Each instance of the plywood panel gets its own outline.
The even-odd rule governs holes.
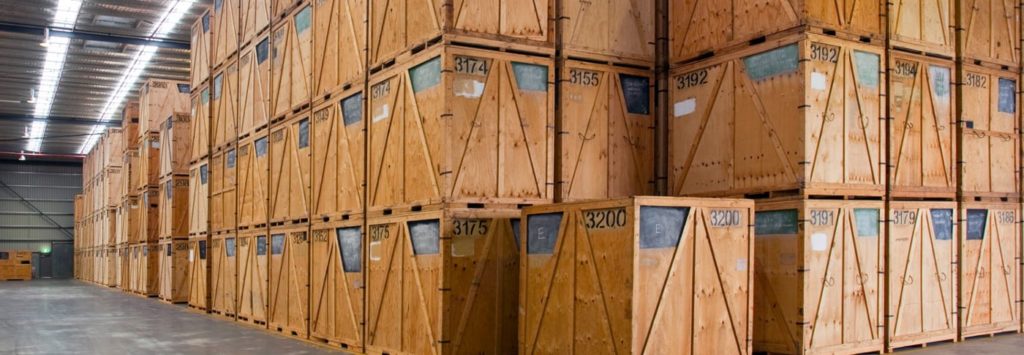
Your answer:
[[[266,325],[267,296],[268,292],[268,255],[269,251],[267,233],[266,229],[239,231],[238,248],[238,265],[237,280],[238,290],[236,303],[238,307],[238,320],[255,324]]]
[[[236,150],[232,148],[222,153],[215,154],[211,160],[212,171],[211,198],[210,214],[211,226],[214,232],[221,232],[232,231],[237,227],[236,216],[237,196],[236,192],[237,184],[236,176],[237,158]]]
[[[312,117],[311,157],[312,165],[311,195],[312,201],[311,212],[313,218],[333,217],[346,214],[362,213],[365,181],[365,145],[363,110],[364,96],[359,88],[344,93],[315,108]]]
[[[270,189],[269,180],[269,144],[267,135],[265,133],[240,141],[238,152],[238,164],[237,168],[238,176],[238,226],[243,227],[254,227],[262,224],[265,229],[268,218],[268,197]]]
[[[191,34],[190,67],[190,71],[191,83],[193,87],[198,87],[209,79],[210,69],[211,64],[210,59],[213,38],[212,31],[212,10],[207,9],[196,21],[192,26]]]
[[[240,114],[238,131],[241,139],[260,129],[265,128],[269,122],[270,112],[270,83],[269,38],[264,36],[259,38],[252,44],[243,49],[239,61],[240,80],[239,89],[240,100],[239,109]]]
[[[890,19],[889,24],[891,46],[900,47],[952,56],[955,51],[956,44],[954,34],[954,0],[905,0],[893,2],[889,9]]]
[[[206,161],[202,161],[194,165],[190,171],[189,182],[188,214],[189,226],[189,236],[194,236],[207,233],[209,230],[209,173],[209,167]]]
[[[192,96],[191,103],[192,124],[191,129],[191,153],[189,162],[193,164],[202,159],[208,158],[210,146],[210,119],[211,115],[210,104],[210,92],[209,87],[202,87]]]
[[[270,12],[271,10],[271,0],[249,0],[241,2],[240,17],[240,43],[244,46],[250,44],[256,38],[259,33],[263,32],[269,27],[271,18]]]
[[[365,56],[366,30],[366,0],[315,0],[313,4],[313,19],[314,23],[313,36],[313,98],[316,103],[326,100],[326,96],[339,93],[342,84],[351,84],[360,85],[364,78],[366,65]]]
[[[211,105],[211,127],[213,146],[219,148],[229,144],[234,144],[238,135],[238,123],[239,115],[237,107],[239,98],[238,94],[239,90],[239,75],[237,62],[232,60],[215,74],[212,82]]]
[[[137,175],[139,179],[133,189],[133,193],[138,193],[149,188],[154,187],[159,183],[160,171],[160,161],[161,143],[159,133],[151,133],[146,135],[139,147],[139,164],[136,166],[132,166],[133,171],[138,170]]]
[[[133,240],[129,240],[129,243],[138,243],[157,242],[159,238],[159,208],[160,202],[163,198],[159,193],[159,189],[155,186],[144,191],[140,192],[139,203],[139,208],[135,209],[138,232],[133,234],[139,239]]]
[[[968,196],[1006,197],[1015,200],[1020,193],[1020,176],[1018,171],[1020,164],[1019,146],[1020,118],[1018,110],[1020,100],[1018,84],[1019,72],[1013,71],[1003,71],[972,65],[964,65],[962,85],[962,116],[963,128],[961,168],[963,193]]]
[[[138,148],[140,134],[138,134],[139,128],[140,107],[138,101],[130,101],[125,103],[121,116],[122,124],[122,144],[126,151]]]
[[[1016,67],[1020,67],[1020,40],[1021,30],[1020,3],[1010,0],[963,0],[958,3],[961,7],[961,25],[964,29],[962,54],[965,58]]]
[[[309,217],[310,149],[310,111],[271,127],[269,148],[270,154],[269,199],[270,222],[276,222],[301,220]]]
[[[238,260],[237,253],[237,240],[234,234],[222,234],[213,237],[210,252],[212,287],[210,291],[212,300],[212,313],[233,318],[236,314],[236,287],[237,277],[236,273]]]
[[[240,0],[213,0],[212,30],[213,36],[210,57],[213,68],[217,68],[226,63],[231,55],[237,52],[239,45],[239,35],[240,25],[239,20]]]
[[[143,83],[139,91],[140,101],[140,118],[139,135],[144,136],[150,133],[158,133],[163,123],[176,114],[181,113],[186,114],[190,113],[190,84],[183,82],[155,79],[150,79]]]
[[[274,226],[270,228],[270,243],[268,317],[269,329],[304,338],[308,334],[309,265],[309,255],[308,224]]]
[[[188,175],[190,159],[190,153],[192,149],[192,120],[189,114],[183,113],[175,113],[174,115],[161,123],[159,139],[160,144],[159,177],[164,178],[173,175]]]
[[[189,234],[189,186],[190,180],[189,176],[172,176],[162,180],[160,187],[159,196],[162,200],[159,205],[159,228],[158,235],[160,239],[174,238],[178,239],[187,238]]]
[[[777,191],[799,191],[804,194],[881,196],[884,192],[882,123],[884,88],[880,48],[866,44],[811,34],[796,34],[779,41],[753,47],[747,50],[680,67],[673,70],[669,130],[670,192],[674,195],[729,196]]]
[[[308,5],[296,10],[278,25],[274,27],[271,37],[271,73],[270,106],[271,117],[275,119],[295,112],[310,103],[312,84],[312,7]]]
[[[1020,271],[1019,264],[1014,262],[1015,258],[1019,258],[1021,253],[1020,230],[1020,205],[1016,203],[965,202],[960,205],[961,211],[960,245],[961,251],[959,296],[961,300],[960,317],[961,336],[965,337],[1002,332],[1019,330],[1021,326],[1020,321]]]
[[[188,260],[188,253],[189,251],[188,240],[180,240],[162,239],[159,244],[159,250],[160,254],[159,259],[159,298],[165,302],[174,303],[187,303],[189,295],[189,288],[190,272]]]
[[[426,204],[442,202],[501,203],[517,204],[550,202],[553,197],[553,76],[551,59],[441,45],[418,54],[409,61],[377,74],[371,79],[368,105],[369,129],[369,158],[368,204],[371,209],[413,204]]]
[[[655,3],[648,1],[611,1],[567,0],[558,3],[564,20],[562,27],[563,31],[561,41],[564,46],[561,52],[576,56],[595,59],[611,59],[617,62],[629,62],[650,63],[654,61],[655,26]]]
[[[310,261],[310,337],[317,339],[350,351],[361,351],[363,342],[364,304],[363,292],[365,285],[363,269],[363,246],[362,219],[358,218],[335,222],[323,223],[315,220],[311,228]]]
[[[207,266],[208,259],[208,251],[207,247],[208,239],[204,233],[190,237],[189,242],[188,262],[190,271],[188,285],[189,290],[188,303],[189,307],[205,310],[207,309],[208,276],[209,274]]]

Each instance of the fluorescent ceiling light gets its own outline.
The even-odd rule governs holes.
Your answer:
[[[49,116],[55,94],[59,84],[69,45],[71,39],[64,37],[50,37],[47,29],[45,42],[47,50],[45,58],[35,101],[34,116],[40,118],[44,118]],[[74,28],[82,2],[81,0],[62,0],[58,3],[53,22],[54,27]],[[31,123],[29,133],[29,139],[26,145],[26,150],[33,152],[40,151],[42,138],[45,134],[46,126],[46,120],[36,120]]]
[[[99,118],[102,121],[108,121],[112,119],[116,112],[130,92],[136,88],[136,82],[157,52],[157,46],[143,46],[136,54],[127,70],[106,102]],[[192,6],[196,0],[178,0],[168,7],[149,38],[157,38],[164,37],[174,29]],[[79,154],[84,154],[91,150],[97,141],[105,126],[97,125],[93,127],[92,132],[80,149]]]

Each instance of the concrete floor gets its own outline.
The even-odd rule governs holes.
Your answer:
[[[340,354],[331,350],[220,319],[188,311],[184,306],[168,304],[125,294],[117,290],[69,280],[45,280],[25,282],[0,282],[0,355],[13,354],[95,354],[114,355],[137,354]],[[996,354],[1024,354],[1024,335],[1011,334],[985,338],[977,338],[958,344],[938,344],[924,348],[907,349],[900,354],[968,354],[973,355]]]
[[[0,354],[102,354],[109,355],[144,354],[339,354],[328,349],[275,335],[265,331],[243,326],[230,321],[188,311],[182,305],[172,305],[126,294],[118,290],[70,280],[41,280],[24,282],[0,282]]]

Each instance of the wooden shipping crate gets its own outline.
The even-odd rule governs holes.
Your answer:
[[[187,175],[189,167],[192,141],[192,130],[191,115],[184,113],[175,113],[172,117],[163,122],[160,132],[160,148],[159,175],[161,179],[172,175]]]
[[[160,254],[158,263],[159,265],[159,298],[164,301],[171,303],[187,303],[189,294],[189,273],[188,252],[189,248],[187,239],[161,239],[159,243],[159,248]]]
[[[119,193],[122,199],[129,196],[136,194],[136,187],[141,185],[140,167],[139,144],[135,144],[135,148],[126,149],[122,158],[122,177],[123,181],[121,185],[121,190]]]
[[[143,137],[150,133],[158,133],[163,123],[178,113],[189,113],[189,100],[190,84],[183,82],[155,79],[150,79],[143,83],[139,93],[140,99],[140,120],[139,135]]]
[[[158,235],[159,239],[179,239],[186,238],[189,234],[189,188],[190,180],[189,176],[183,175],[179,175],[166,177],[161,181],[159,195],[162,200],[159,204],[158,231]]]
[[[364,339],[364,296],[365,282],[363,268],[363,247],[362,218],[349,218],[329,222],[313,221],[310,236],[310,338],[352,352],[361,352]]]
[[[891,116],[889,158],[892,169],[891,173],[892,197],[921,197],[954,198],[957,184],[955,159],[957,155],[955,105],[956,86],[952,85],[953,61],[896,51],[890,51],[891,69],[890,78],[890,112]]]
[[[134,293],[147,297],[156,297],[159,293],[159,258],[160,248],[158,244],[154,243],[142,243],[131,246],[131,256],[129,270],[129,274],[130,290]]]
[[[877,0],[842,2],[811,0],[788,1],[780,0],[748,1],[723,1],[686,0],[670,2],[670,63],[675,64],[712,53],[724,52],[758,39],[799,27],[814,27],[843,35],[848,38],[882,39],[885,34],[885,2]]]
[[[288,15],[298,6],[300,6],[308,2],[307,0],[270,0],[271,4],[271,23],[277,23],[283,20],[282,18]]]
[[[343,214],[362,213],[365,181],[365,143],[363,111],[364,97],[360,88],[347,91],[315,108],[312,117],[311,157],[312,165],[311,190],[311,211],[313,219],[331,218]]]
[[[105,208],[97,212],[97,225],[99,233],[97,235],[96,246],[101,248],[116,245],[117,238],[116,231],[116,215],[117,211],[116,208]]]
[[[193,165],[190,171],[189,180],[188,205],[189,237],[209,233],[209,190],[209,170],[207,162],[204,160]]]
[[[309,266],[309,243],[307,235],[309,228],[309,224],[287,224],[270,227],[270,244],[268,310],[268,326],[270,330],[305,338],[308,334],[308,304],[310,271]]]
[[[209,79],[211,65],[210,60],[210,56],[212,49],[213,36],[212,31],[212,9],[209,9],[207,4],[203,13],[191,27],[190,71],[191,85],[197,88]]]
[[[487,209],[471,209],[461,205],[426,205],[421,212],[402,212],[390,215],[374,214],[368,218],[367,259],[365,263],[366,303],[366,353],[453,354],[512,354],[516,349],[519,260],[516,229],[520,211],[513,208]]]
[[[212,231],[216,233],[234,231],[237,227],[237,194],[236,171],[237,157],[235,148],[230,148],[224,152],[215,154],[210,161],[212,181],[210,187],[210,209],[209,214]]]
[[[962,190],[966,196],[1002,197],[1016,202],[1020,192],[1020,153],[1019,140],[1021,117],[1018,112],[1020,100],[1018,89],[1019,70],[1005,71],[972,65],[964,65],[961,83],[962,133],[960,167],[962,171]]]
[[[188,243],[189,248],[188,255],[189,274],[188,285],[189,290],[187,303],[189,307],[205,311],[207,310],[208,277],[209,273],[207,262],[207,243],[209,242],[206,233],[190,236]]]
[[[212,11],[212,36],[209,56],[212,68],[218,68],[227,63],[230,57],[238,51],[239,47],[239,34],[240,24],[239,20],[240,0],[214,0]]]
[[[897,48],[902,48],[942,55],[951,56],[955,55],[956,42],[954,34],[955,28],[954,0],[934,0],[916,1],[896,1],[891,3],[888,8],[890,33],[890,45]]]
[[[309,218],[310,168],[310,112],[306,111],[298,115],[271,127],[269,149],[270,155],[269,198],[270,222],[291,222]]]
[[[557,2],[557,6],[561,6],[562,33],[558,34],[563,45],[562,52],[570,57],[574,57],[649,65],[655,60],[655,3],[648,1],[605,1],[595,2],[588,0],[567,0]]]
[[[155,186],[140,192],[139,197],[139,207],[135,209],[137,232],[129,235],[138,238],[127,242],[134,244],[141,243],[153,243],[158,241],[159,237],[159,207],[162,197],[159,193],[159,188]]]
[[[629,199],[609,200],[528,207],[523,211],[525,238],[519,238],[519,249],[527,251],[520,259],[519,312],[519,354],[540,353],[588,354],[593,353],[649,353],[656,354],[751,353],[753,261],[753,202],[748,200],[637,197]]]
[[[238,307],[238,320],[244,322],[265,326],[266,320],[268,284],[268,245],[267,230],[264,228],[239,231],[238,248],[238,265],[237,280],[238,290],[236,303]]]
[[[1019,260],[1021,254],[1020,205],[1015,202],[971,202],[960,203],[960,234],[959,315],[961,339],[968,337],[1020,330],[1021,274]]]
[[[104,186],[103,207],[108,208],[116,208],[122,199],[121,191],[123,191],[124,180],[122,167],[118,166],[109,167],[104,170],[103,177]]]
[[[671,97],[673,118],[669,122],[670,193],[674,195],[724,196],[794,191],[804,196],[820,195],[879,196],[884,195],[884,149],[883,129],[885,79],[881,64],[882,49],[868,44],[808,33],[797,33],[776,41],[771,41],[745,50],[676,68],[673,72]]]
[[[560,170],[556,183],[560,188],[559,201],[572,201],[628,197],[653,194],[654,133],[652,71],[572,60],[567,60],[564,65],[559,83],[561,92],[560,115]]]
[[[122,135],[123,131],[121,128],[112,127],[105,129],[99,142],[102,147],[102,154],[100,163],[104,169],[114,167],[121,167],[124,148]]]
[[[239,116],[237,108],[238,103],[239,79],[237,62],[233,56],[230,62],[224,64],[218,72],[214,74],[212,85],[211,107],[212,111],[211,122],[211,137],[214,151],[220,151],[225,145],[234,145],[238,135],[238,122]]]
[[[113,262],[113,280],[112,278],[113,283],[108,286],[116,288],[121,288],[123,277],[122,273],[125,269],[123,265],[123,259],[119,253],[121,248],[122,247],[118,245],[109,247],[110,251],[110,257]]]
[[[239,139],[242,139],[259,130],[266,128],[269,122],[270,115],[270,71],[269,50],[269,37],[261,36],[252,44],[244,48],[239,59],[239,98],[240,102],[239,106],[238,131]]]
[[[1021,13],[1021,4],[1015,1],[993,0],[959,0],[959,4],[961,8],[961,25],[964,30],[962,41],[962,56],[966,59],[983,61],[1012,67],[1016,69],[1020,67]]]
[[[117,287],[119,281],[117,278],[117,264],[116,247],[111,245],[104,248],[104,252],[103,257],[105,270],[101,284],[110,287]]]
[[[757,277],[754,287],[754,351],[797,354],[818,353],[854,353],[881,352],[883,348],[884,281],[885,231],[882,226],[883,202],[864,200],[821,200],[777,199],[756,202],[756,242]]]
[[[212,279],[210,293],[212,301],[211,312],[224,317],[234,318],[237,313],[236,305],[237,261],[237,251],[235,233],[213,236],[209,255],[211,277]]]
[[[122,145],[126,152],[138,147],[140,134],[138,133],[139,129],[140,107],[138,101],[131,101],[126,103],[123,108],[121,117],[122,123],[121,127],[122,131]]]
[[[271,22],[271,0],[249,0],[245,1],[241,1],[240,16],[240,25],[239,29],[240,43],[243,47],[251,43],[257,36],[268,28]]]
[[[191,99],[191,107],[192,119],[191,132],[190,163],[194,163],[203,159],[208,158],[210,151],[210,120],[211,116],[210,103],[210,88],[205,86],[198,89]]]
[[[317,104],[330,99],[341,91],[346,90],[342,85],[350,85],[361,86],[364,79],[366,66],[366,30],[367,0],[313,0],[313,7],[313,76],[312,85],[313,103]]]
[[[15,280],[26,281],[32,279],[32,267],[24,265],[0,265],[0,281],[10,281]]]
[[[240,141],[238,152],[237,172],[238,194],[238,224],[239,228],[260,227],[265,228],[268,221],[268,198],[270,187],[268,182],[269,176],[269,145],[266,131]]]
[[[161,143],[159,133],[149,133],[139,146],[139,162],[137,166],[133,166],[131,172],[137,171],[137,175],[138,179],[134,188],[134,192],[138,193],[155,186],[159,183],[160,171],[160,159]]]
[[[128,196],[122,202],[117,211],[116,231],[115,244],[120,245],[139,240],[137,233],[139,233],[138,220],[139,215],[136,210],[140,208],[139,200],[138,196]]]
[[[118,272],[118,288],[124,291],[129,291],[131,281],[130,277],[131,273],[130,269],[132,265],[130,257],[131,245],[129,244],[122,244],[117,247],[117,255],[119,268]]]
[[[312,8],[308,4],[293,12],[279,23],[275,23],[271,37],[271,47],[270,52],[271,68],[270,105],[271,119],[276,120],[284,116],[297,113],[309,105],[312,75]]]
[[[553,200],[554,156],[554,78],[552,58],[443,45],[437,45],[396,66],[375,74],[371,80],[368,108],[369,126],[369,180],[368,205],[371,210],[407,205],[424,205],[443,202],[518,204],[545,203]]]
[[[887,268],[888,277],[888,309],[885,317],[889,319],[887,351],[903,347],[955,340],[957,336],[957,297],[958,291],[956,283],[958,253],[956,213],[957,204],[953,202],[923,201],[891,201],[888,224],[889,236]]]
[[[409,51],[414,51],[438,40],[439,36],[446,35],[451,41],[468,42],[506,48],[527,47],[552,47],[554,43],[553,26],[553,8],[555,0],[516,0],[474,1],[458,0],[452,1],[418,2],[402,1],[370,1],[369,14],[369,60],[371,68],[380,66]]]

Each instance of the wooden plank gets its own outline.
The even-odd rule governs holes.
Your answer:
[[[467,353],[515,353],[517,328],[516,324],[519,269],[515,226],[521,211],[514,209],[469,209],[448,205],[432,205],[419,212],[409,212],[369,217],[367,256],[365,276],[367,288],[366,343],[368,353],[460,354]]]
[[[240,39],[240,43],[243,47],[249,44],[258,37],[258,34],[263,32],[268,29],[271,21],[271,0],[250,0],[241,2],[240,15],[240,26],[239,31]]]
[[[314,104],[319,103],[342,90],[342,84],[361,86],[365,74],[366,62],[365,50],[366,42],[366,0],[315,0],[313,4],[313,72],[312,89]]]
[[[679,67],[672,72],[672,117],[669,124],[670,193],[679,196],[730,196],[794,190],[803,195],[883,196],[884,192],[883,156],[884,74],[881,68],[882,49],[875,46],[811,33],[795,33],[784,38],[748,48],[744,50]]]
[[[238,175],[238,226],[242,228],[255,227],[261,225],[265,228],[268,221],[268,198],[270,187],[268,182],[269,176],[269,144],[267,134],[264,130],[262,135],[256,135],[240,141],[238,152],[238,163],[237,167]]]
[[[954,340],[957,336],[957,317],[958,297],[956,260],[958,253],[956,213],[957,206],[956,202],[918,201],[891,201],[890,205],[888,257],[886,271],[888,275],[888,308],[885,315],[889,320],[889,343],[886,350],[891,351],[898,348]]]
[[[172,176],[164,178],[161,182],[158,195],[161,200],[159,204],[158,224],[159,226],[158,235],[160,239],[176,239],[187,238],[190,224],[189,217],[189,188],[190,180],[189,176]]]
[[[189,242],[188,262],[190,271],[188,284],[189,294],[187,303],[190,307],[205,311],[207,308],[207,294],[208,290],[207,283],[208,272],[207,265],[207,247],[208,239],[206,234],[190,235]]]
[[[653,135],[653,80],[651,71],[569,60],[563,66],[560,83],[561,97],[560,155],[561,167],[556,183],[561,185],[560,201],[571,201],[627,197],[653,194],[653,164],[654,158]]]
[[[315,108],[312,115],[311,154],[312,173],[311,180],[311,212],[314,219],[330,218],[345,214],[362,213],[365,181],[365,145],[363,109],[364,99],[361,87],[344,92]]]
[[[955,195],[957,183],[955,160],[957,149],[956,142],[955,103],[953,99],[957,89],[952,83],[953,61],[893,51],[889,55],[892,61],[890,110],[893,121],[890,126],[891,147],[890,151],[892,195],[898,197],[938,197],[951,198]]]
[[[188,215],[189,213],[189,236],[194,236],[209,233],[209,168],[206,161],[202,161],[193,165],[190,171],[189,182]]]
[[[557,6],[561,6],[562,34],[561,32],[562,53],[572,57],[580,57],[594,59],[611,59],[616,62],[650,63],[654,62],[655,44],[655,4],[648,1],[612,1],[594,2],[587,0],[567,0],[558,2]]]
[[[162,124],[172,117],[179,113],[188,114],[190,105],[190,85],[186,82],[155,79],[150,79],[143,83],[139,91],[140,101],[140,122],[139,131],[140,139],[151,133],[159,133]]]
[[[678,63],[726,48],[790,29],[803,26],[820,27],[834,32],[879,39],[885,36],[885,2],[874,0],[863,1],[767,0],[731,2],[702,0],[671,1],[670,10],[671,22],[669,31],[670,43],[670,63]]]
[[[191,115],[192,119],[191,132],[191,152],[189,162],[193,164],[200,160],[209,157],[210,129],[211,108],[210,103],[210,91],[208,85],[197,89],[197,93],[192,95],[191,102]]]
[[[1020,68],[1021,11],[1020,4],[1010,1],[994,0],[962,0],[958,2],[961,9],[963,31],[962,54],[965,58],[1004,65],[1015,68]]]
[[[523,212],[523,237],[519,239],[520,250],[528,251],[521,258],[519,330],[520,353],[632,353],[637,354],[750,353],[753,269],[753,202],[746,200],[636,197],[632,199],[607,200],[528,207]]]
[[[961,202],[960,221],[961,225],[959,239],[961,252],[959,297],[961,306],[959,312],[960,340],[973,336],[1020,330],[1020,265],[1014,261],[1021,256],[1020,205],[1016,202],[972,202]]]
[[[159,140],[160,145],[159,154],[159,177],[163,178],[174,175],[187,175],[189,170],[190,156],[192,148],[192,120],[190,115],[186,113],[175,113],[172,117],[162,122],[160,131]]]
[[[884,269],[885,231],[882,225],[883,201],[778,199],[757,202],[756,250],[757,272],[755,285],[754,351],[782,353],[854,353],[881,352],[883,348],[884,281],[882,277]]]
[[[554,93],[552,59],[445,45],[438,45],[372,77],[367,112],[369,119],[369,180],[368,205],[370,210],[407,205],[423,205],[444,202],[523,204],[551,202],[553,195]]]
[[[269,122],[270,116],[270,84],[269,37],[261,36],[252,44],[243,49],[239,60],[240,82],[239,90],[240,100],[239,108],[240,112],[238,132],[240,138],[246,137],[260,129],[265,129]]]
[[[231,148],[221,153],[215,154],[211,160],[211,174],[212,182],[210,186],[210,221],[212,230],[216,233],[234,231],[237,227],[236,213],[238,200],[236,194],[237,188],[236,171],[237,163],[236,149]]]
[[[214,0],[212,18],[213,22],[211,31],[213,35],[210,55],[211,67],[216,68],[228,62],[230,57],[238,51],[239,47],[239,39],[240,19],[239,15],[240,7],[240,0]]]
[[[214,74],[212,85],[211,100],[211,128],[213,144],[215,151],[221,150],[224,146],[235,144],[238,134],[238,123],[239,115],[237,107],[239,98],[239,75],[236,57],[232,56],[230,62],[226,62],[222,68]]]
[[[889,7],[890,21],[890,42],[893,47],[905,48],[949,56],[954,55],[956,44],[954,33],[954,0],[914,0],[893,2]]]
[[[236,303],[238,307],[238,320],[244,322],[266,326],[266,320],[268,284],[268,244],[267,231],[265,228],[239,232],[238,247],[238,265],[237,280],[238,290]]]
[[[351,219],[325,223],[317,220],[312,223],[310,238],[310,307],[309,311],[311,339],[354,352],[361,352],[364,339],[364,302],[363,293],[365,285],[363,266],[363,247],[362,218],[349,218]]]
[[[1019,148],[1020,116],[1018,110],[1020,103],[1018,81],[1020,70],[1004,71],[965,63],[961,83],[962,117],[962,158],[958,159],[962,173],[962,185],[963,193],[968,196],[1002,197],[1016,200],[1020,193],[1020,161]]]
[[[190,266],[188,262],[188,252],[189,248],[187,239],[183,240],[161,239],[159,246],[159,296],[161,300],[171,303],[187,303],[189,295]]]
[[[270,227],[270,245],[268,309],[268,325],[270,330],[305,338],[308,334],[309,260],[308,224],[290,224]]]
[[[159,188],[155,187],[140,192],[139,203],[139,208],[135,209],[138,232],[133,234],[138,238],[134,240],[127,241],[134,244],[139,243],[157,242],[159,238],[158,231],[159,233],[159,205],[162,198],[159,194]]]
[[[309,103],[312,86],[312,6],[306,5],[296,10],[274,27],[271,39],[271,49],[270,53],[271,67],[270,112],[273,120],[295,112]]]
[[[209,79],[211,63],[210,56],[212,49],[212,26],[213,16],[212,11],[207,4],[202,14],[191,27],[190,74],[192,86],[198,88]]]
[[[269,148],[270,155],[269,198],[269,222],[290,222],[309,218],[310,168],[310,112],[306,111],[298,115],[273,126],[270,131]]]
[[[212,287],[210,291],[212,299],[211,313],[226,317],[234,318],[237,313],[236,305],[237,275],[236,276],[238,266],[237,247],[235,234],[222,234],[213,236],[209,257],[211,268]]]

